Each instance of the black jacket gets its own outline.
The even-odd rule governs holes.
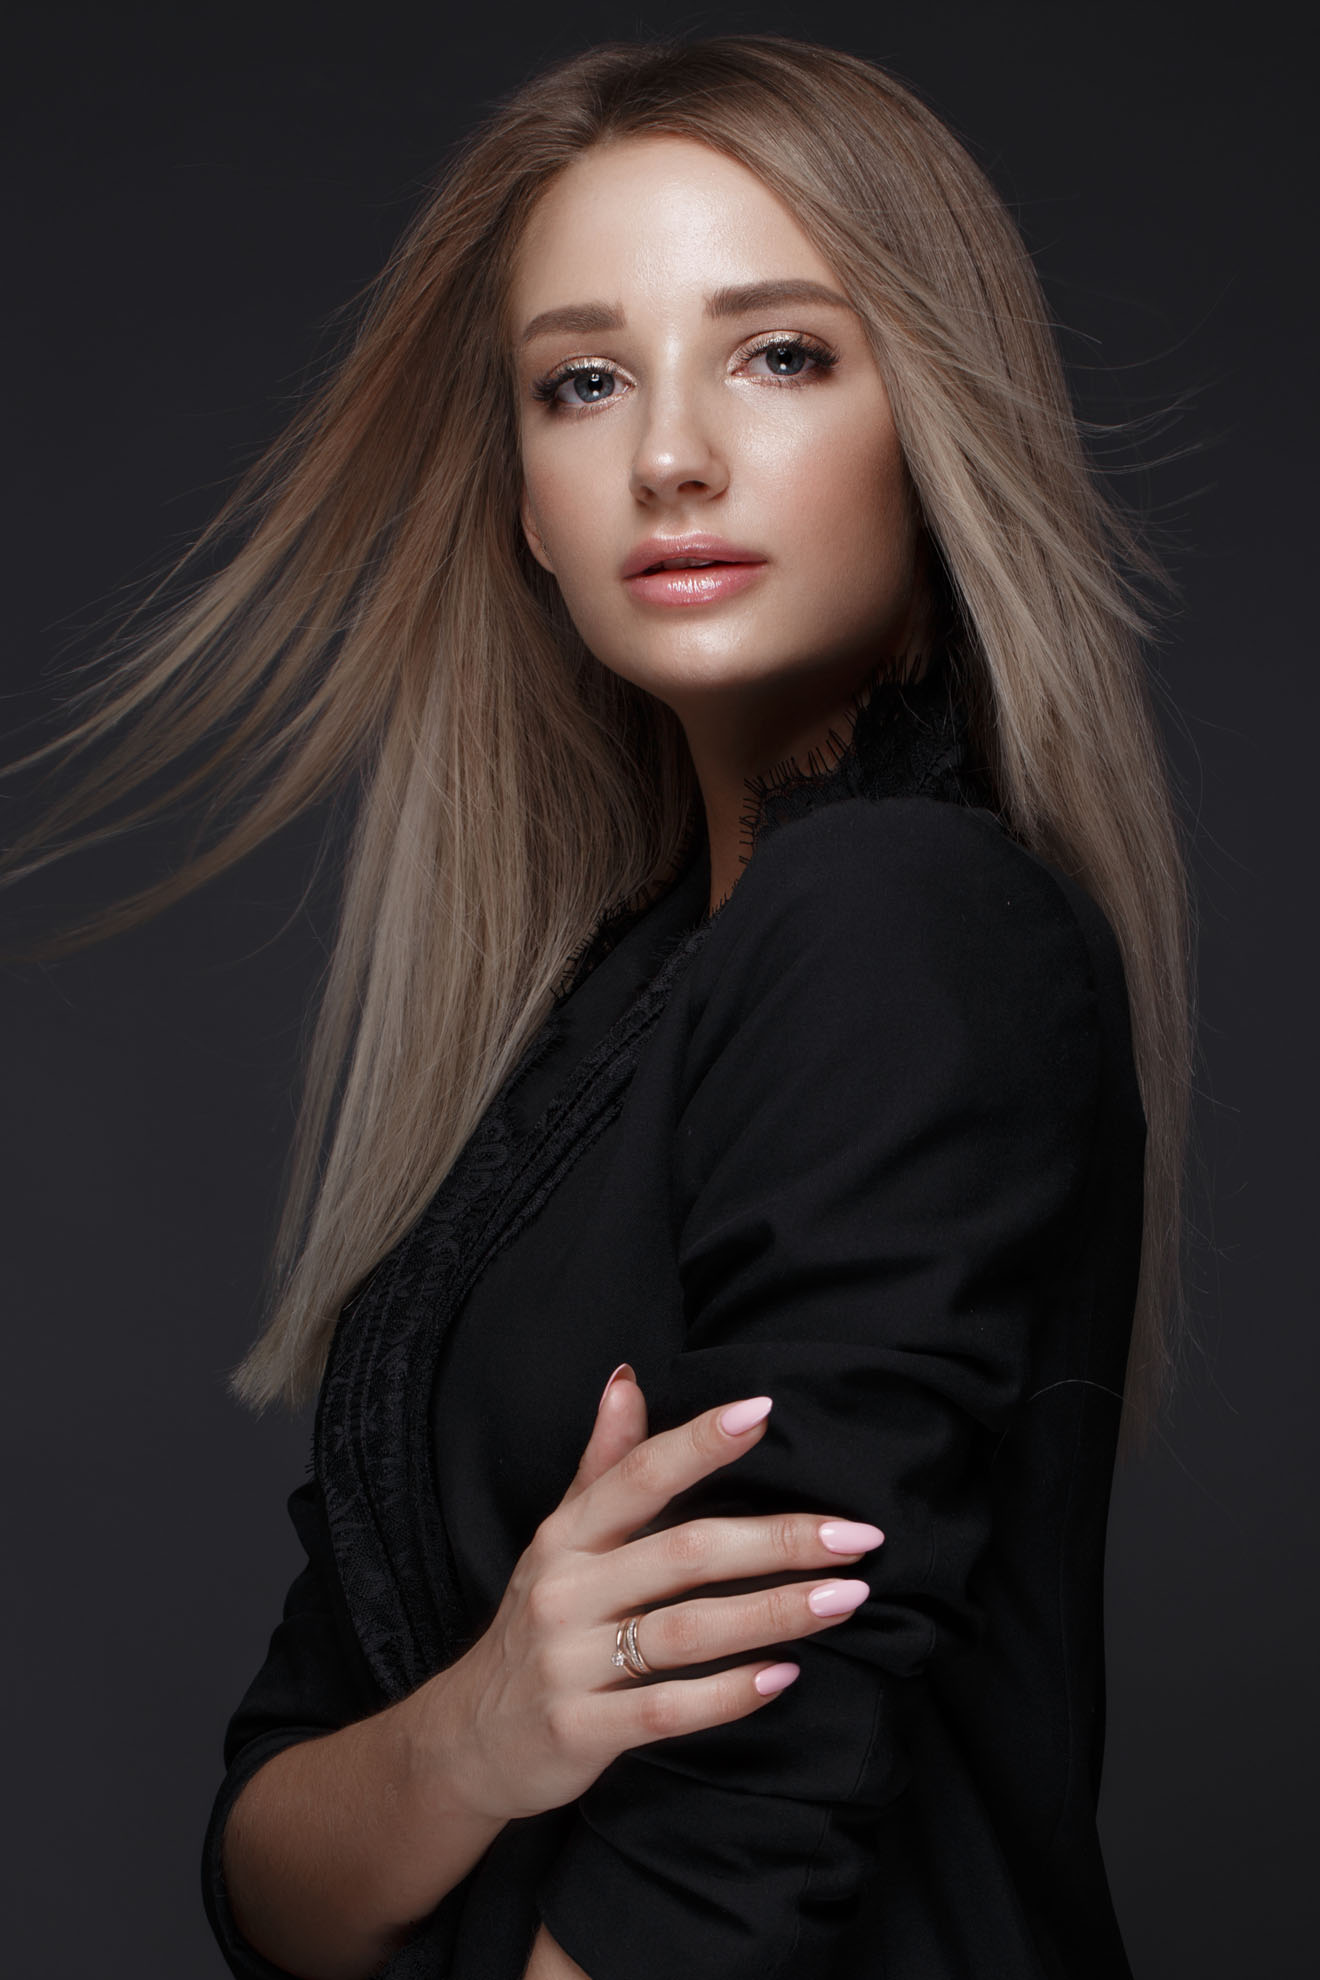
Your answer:
[[[836,764],[760,788],[747,867],[718,913],[708,916],[709,850],[699,834],[675,884],[644,912],[606,919],[553,1012],[422,1218],[343,1309],[317,1406],[313,1475],[287,1502],[306,1556],[263,1664],[230,1721],[202,1868],[206,1911],[233,1974],[277,1975],[237,1934],[219,1874],[220,1829],[242,1783],[279,1748],[379,1710],[455,1659],[489,1624],[517,1558],[573,1479],[606,1375],[626,1357],[642,1382],[653,1433],[723,1401],[766,1392],[775,1404],[762,1442],[670,1505],[664,1523],[712,1514],[805,1509],[877,1522],[887,1541],[852,1569],[872,1592],[849,1620],[766,1651],[801,1663],[798,1682],[746,1719],[624,1752],[575,1804],[511,1824],[386,1971],[393,1980],[519,1980],[540,1919],[593,1980],[1129,1980],[1095,1828],[1104,1732],[1102,1596],[1106,1520],[1140,1246],[1144,1135],[1121,966],[1109,925],[1081,888],[1013,842],[987,807],[942,669],[913,689],[876,688]]]

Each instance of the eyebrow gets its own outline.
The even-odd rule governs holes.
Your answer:
[[[781,278],[719,288],[706,297],[704,315],[711,320],[744,314],[781,304],[818,303],[853,310],[853,305],[841,294],[813,280]],[[518,341],[521,349],[540,336],[554,332],[580,335],[622,329],[627,323],[621,307],[599,302],[562,306],[542,312],[529,321]]]

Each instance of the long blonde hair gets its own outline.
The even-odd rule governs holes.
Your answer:
[[[555,174],[589,145],[654,132],[687,136],[741,161],[792,211],[861,313],[885,379],[922,520],[952,600],[978,744],[1009,830],[1083,883],[1110,917],[1125,963],[1148,1132],[1145,1242],[1119,1449],[1146,1442],[1177,1358],[1181,1181],[1189,1084],[1188,918],[1183,860],[1141,654],[1151,619],[1137,582],[1160,572],[1087,463],[1035,270],[1006,209],[964,147],[908,87],[863,58],[779,35],[734,35],[600,46],[541,73],[506,99],[461,146],[368,291],[335,366],[130,623],[110,669],[73,698],[87,712],[12,769],[97,749],[96,766],[5,854],[9,882],[208,788],[210,840],[174,872],[56,937],[56,953],[139,921],[226,868],[313,803],[345,788],[358,792],[338,933],[316,1019],[263,1330],[229,1379],[234,1396],[259,1412],[277,1398],[297,1409],[315,1397],[338,1312],[364,1274],[413,1223],[549,1008],[566,965],[607,907],[643,896],[683,850],[698,794],[682,730],[669,708],[595,662],[523,539],[507,296],[511,261],[530,210]],[[130,629],[161,590],[234,529],[234,553],[137,637]],[[129,797],[125,815],[86,830],[88,821]]]

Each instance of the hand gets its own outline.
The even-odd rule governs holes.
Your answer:
[[[634,1747],[746,1716],[771,1702],[754,1681],[774,1664],[765,1657],[713,1674],[662,1680],[658,1675],[834,1627],[870,1592],[863,1581],[841,1584],[853,1599],[842,1612],[818,1617],[808,1605],[812,1587],[795,1581],[745,1593],[652,1606],[700,1584],[787,1571],[817,1573],[860,1558],[884,1536],[842,1520],[841,1551],[827,1547],[821,1515],[804,1513],[698,1519],[633,1539],[679,1493],[753,1447],[765,1433],[764,1419],[738,1434],[720,1427],[725,1404],[648,1439],[644,1398],[629,1367],[609,1387],[574,1480],[518,1560],[491,1626],[463,1657],[432,1679],[445,1738],[445,1771],[473,1812],[501,1821],[534,1815],[577,1799],[619,1754]],[[639,1647],[654,1676],[635,1680],[611,1664],[619,1622],[640,1610]],[[791,1682],[796,1665],[777,1668]]]

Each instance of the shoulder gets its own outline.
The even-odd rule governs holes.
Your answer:
[[[930,1163],[971,1164],[978,1191],[991,1174],[1048,1177],[1071,1187],[1085,1162],[1111,1064],[1091,942],[1105,918],[1088,916],[1050,866],[1016,843],[987,811],[934,798],[836,799],[782,825],[755,846],[747,868],[709,928],[693,970],[680,1108],[688,1176],[702,1180],[732,1145],[752,1167],[787,1160],[859,1168],[875,1179],[897,1149],[924,1176]]]
[[[787,968],[810,997],[813,973],[821,986],[880,993],[905,983],[965,992],[981,1004],[1041,1003],[1050,979],[1075,997],[1091,995],[1117,952],[1108,922],[1084,891],[1010,837],[990,812],[933,798],[856,798],[833,801],[771,831],[758,845],[728,901],[711,923],[696,979],[706,997],[720,997]]]

